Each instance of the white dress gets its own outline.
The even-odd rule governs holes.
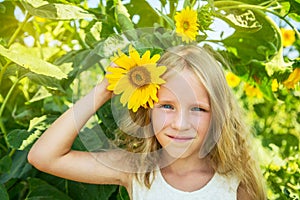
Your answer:
[[[221,175],[216,172],[211,179],[205,186],[200,189],[196,191],[191,192],[187,192],[179,190],[173,187],[166,182],[161,173],[159,169],[155,174],[155,178],[150,188],[150,189],[142,185],[135,179],[133,179],[132,190],[132,200],[237,200],[237,189],[240,181],[236,176],[230,175]]]

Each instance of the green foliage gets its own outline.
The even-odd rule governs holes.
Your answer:
[[[31,0],[15,1],[5,0],[0,3],[0,160],[0,199],[125,199],[129,199],[125,188],[119,186],[83,184],[45,174],[33,168],[27,161],[27,153],[33,143],[50,125],[60,115],[78,98],[87,92],[104,74],[110,58],[117,50],[127,47],[131,39],[139,51],[150,49],[160,53],[166,48],[181,43],[181,38],[173,31],[164,31],[175,29],[174,15],[181,9],[179,1],[162,0],[157,8],[146,0],[132,0],[126,4],[119,0],[99,1],[97,7],[90,8],[87,2],[82,0],[62,1]],[[300,44],[298,27],[292,26],[291,18],[296,23],[300,23],[300,2],[295,0],[279,1],[256,1],[252,0],[230,1],[186,1],[182,4],[197,7],[200,34],[195,42],[217,50],[230,62],[226,69],[235,73],[242,82],[233,89],[247,111],[250,122],[253,126],[253,131],[259,151],[261,164],[268,187],[268,199],[300,199],[300,160],[299,156],[300,124],[300,99],[299,82],[295,82],[292,89],[285,84],[291,73],[299,67],[299,54]],[[101,130],[95,129],[95,122],[86,127],[73,145],[73,149],[97,151],[108,146],[107,138],[114,139],[114,131],[116,127],[112,114],[110,101],[95,113]],[[215,19],[221,20],[235,30],[228,37],[223,35],[226,30],[222,30],[218,39],[210,38],[209,31],[215,31],[212,24]],[[284,38],[279,27],[293,29],[296,39],[291,46],[283,47]],[[291,59],[290,54],[296,54],[298,58]],[[127,38],[121,37],[115,33],[123,33]],[[85,143],[93,144],[88,149],[85,147]],[[279,84],[274,90],[274,80]],[[139,18],[138,22],[133,20],[134,16]]]

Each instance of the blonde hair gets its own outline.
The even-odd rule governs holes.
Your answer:
[[[185,67],[189,68],[197,75],[209,94],[212,115],[210,127],[200,152],[201,157],[208,156],[211,164],[215,171],[221,174],[225,174],[232,172],[240,178],[243,189],[250,195],[252,200],[266,199],[262,175],[256,162],[252,157],[248,142],[250,135],[248,128],[245,125],[240,107],[226,81],[222,67],[208,51],[198,46],[189,45],[187,46],[179,46],[168,49],[161,58],[158,65],[164,65],[170,70],[163,76],[166,80],[170,74],[169,72],[175,70],[179,72]],[[137,113],[131,113],[131,118],[136,123],[124,123],[123,127],[127,127],[128,132],[135,128],[134,135],[127,137],[127,141],[123,140],[129,151],[140,153],[144,153],[140,160],[134,160],[136,167],[140,169],[140,173],[135,174],[137,179],[144,182],[147,187],[151,186],[150,174],[159,158],[159,153],[154,154],[161,147],[157,141],[149,124],[151,123],[149,110],[141,108]],[[144,134],[145,138],[135,137],[136,134]],[[148,157],[146,153],[153,152],[152,156]],[[134,147],[129,145],[134,143],[139,144]],[[150,171],[145,170],[146,167]]]

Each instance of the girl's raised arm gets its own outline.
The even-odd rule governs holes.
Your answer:
[[[96,111],[100,107],[108,100],[112,97],[112,92],[108,91],[106,88],[108,84],[105,78],[101,83],[96,86],[85,96],[77,102],[54,122],[43,134],[33,146],[30,151],[28,157],[29,162],[38,169],[47,173],[61,177],[81,182],[100,184],[117,184],[127,186],[129,176],[125,173],[106,166],[97,160],[101,159],[105,159],[113,157],[116,159],[116,164],[120,164],[118,152],[107,152],[99,153],[83,152],[71,150],[71,147],[79,131]]]

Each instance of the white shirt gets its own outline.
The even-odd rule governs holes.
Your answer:
[[[187,192],[179,190],[173,187],[166,182],[161,173],[159,169],[155,174],[155,178],[150,188],[150,189],[141,184],[135,179],[133,179],[132,190],[132,200],[221,200],[219,199],[226,200],[237,200],[237,189],[240,181],[236,176],[230,175],[221,175],[216,172],[211,179],[205,186],[200,189],[196,191],[191,192]]]

